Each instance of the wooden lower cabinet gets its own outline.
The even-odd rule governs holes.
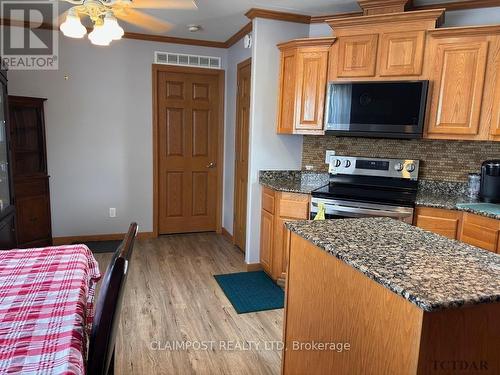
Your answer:
[[[261,224],[260,253],[260,262],[263,269],[274,280],[281,284],[285,282],[288,263],[290,240],[290,233],[285,226],[286,221],[299,220],[305,220],[309,218],[309,195],[305,194],[284,192],[278,192],[267,188],[263,188],[262,197]]]
[[[471,213],[452,210],[421,207],[417,208],[414,220],[414,224],[418,227],[450,238],[455,239],[492,252],[500,253],[500,221]]]
[[[439,234],[452,239],[457,239],[460,233],[461,212],[449,210],[433,208],[421,207],[422,208],[417,208],[414,222],[417,227]]]
[[[496,253],[500,253],[500,220],[493,219],[468,213],[463,213],[462,227],[459,239],[464,242]]]

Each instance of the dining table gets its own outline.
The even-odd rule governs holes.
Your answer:
[[[0,251],[0,374],[85,374],[87,348],[94,311],[95,288],[100,278],[99,266],[91,251],[84,245],[70,245]]]

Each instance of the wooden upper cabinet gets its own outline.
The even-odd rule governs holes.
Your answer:
[[[426,44],[426,32],[440,24],[444,13],[443,9],[406,12],[399,12],[387,14],[377,14],[379,5],[386,11],[387,2],[381,2],[374,8],[370,8],[369,16],[351,17],[333,19],[326,21],[333,30],[333,34],[337,39],[330,52],[329,81],[341,80],[354,81],[375,81],[398,80],[427,79],[424,75],[424,59]],[[397,9],[401,9],[401,3],[395,4]]]
[[[379,34],[370,34],[366,35],[362,35],[346,36],[339,38],[337,51],[338,55],[336,59],[337,60],[336,73],[336,77],[346,78],[355,77],[371,77],[375,76],[376,70],[378,35]]]
[[[411,31],[407,32],[391,32],[381,34],[380,39],[379,62],[379,76],[418,76],[422,74],[423,61],[425,41],[425,31]]]
[[[435,61],[434,68],[431,72],[433,83],[428,129],[427,134],[449,134],[466,135],[473,139],[480,136],[480,119],[487,63],[488,41],[483,37],[468,37],[466,38],[450,39],[446,38],[432,41],[435,45],[434,52],[428,57]]]
[[[293,49],[287,49],[282,51],[281,56],[280,79],[278,111],[278,127],[277,132],[281,134],[293,134],[294,130],[295,103],[296,65],[296,51]]]
[[[336,38],[308,38],[294,40],[278,45],[281,52],[281,59],[279,88],[277,130],[277,134],[323,134],[323,119],[324,103],[326,92],[329,49]]]
[[[310,130],[322,132],[323,128],[323,116],[327,77],[328,51],[299,50],[297,54],[297,75],[296,108],[296,115],[295,130]]]
[[[490,131],[490,137],[492,140],[496,140],[500,141],[500,36],[496,38],[495,47],[492,56],[493,60],[493,64],[492,75],[493,77],[492,82],[494,82],[493,95],[492,94],[493,99],[492,116]]]

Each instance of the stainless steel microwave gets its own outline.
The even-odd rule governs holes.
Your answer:
[[[351,136],[381,138],[421,138],[423,133],[428,86],[428,81],[421,80],[417,81],[328,82],[327,97],[325,108],[325,126],[326,134],[342,136]]]

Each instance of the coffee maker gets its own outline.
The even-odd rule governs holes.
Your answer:
[[[495,203],[500,203],[500,159],[497,160],[490,160],[482,162],[481,171],[480,200],[484,202]]]

